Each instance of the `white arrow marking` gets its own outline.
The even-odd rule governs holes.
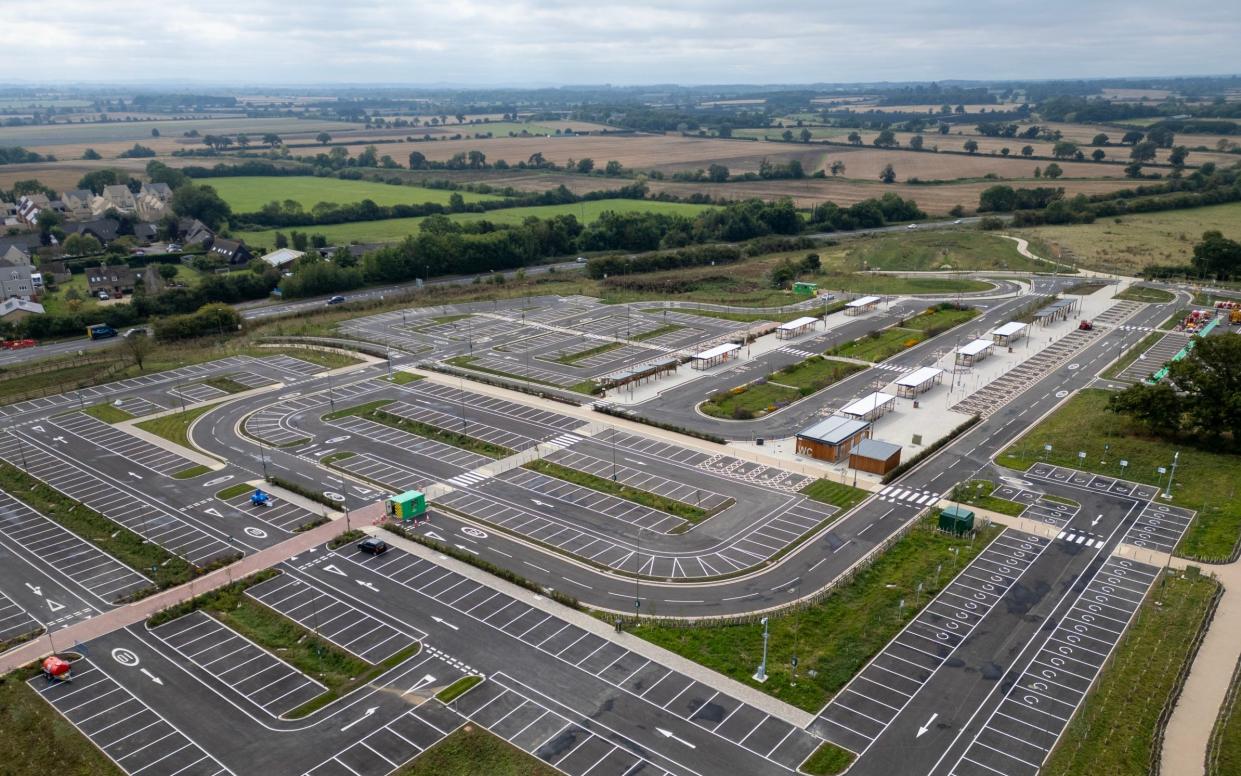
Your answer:
[[[157,684],[163,686],[163,680],[153,674],[145,668],[141,668],[140,671],[151,680]]]
[[[432,531],[427,531],[424,535],[429,538],[441,541],[445,541],[443,537]]]
[[[1092,521],[1091,526],[1093,527],[1098,525],[1103,516],[1100,514]]]
[[[477,555],[480,553],[472,549],[460,544],[455,544],[454,546],[464,551]]]
[[[360,718],[348,724],[341,728],[341,732],[346,731],[374,714],[378,709],[378,707],[369,707]]]
[[[214,508],[209,508],[205,509],[205,513],[217,517],[222,517],[220,512]]]
[[[204,487],[208,487],[220,484],[227,481],[232,479],[234,475],[228,475],[213,479],[202,484]]]
[[[53,440],[63,444],[67,444],[67,440],[62,436],[57,436],[53,438]]]
[[[32,426],[32,430],[37,431],[35,432],[43,433],[45,430],[43,426],[41,425],[34,425],[36,426]]]
[[[324,571],[338,575],[343,576],[347,576],[347,574],[334,565],[325,565],[323,568]]]
[[[445,626],[450,628],[455,631],[459,631],[458,627],[448,622],[437,616],[433,616],[432,619],[438,623]]]
[[[35,596],[41,596],[41,586],[37,586],[27,582],[26,585],[31,591]]]
[[[379,592],[377,587],[375,587],[372,583],[360,580],[355,580],[360,585],[369,589],[374,592]]]
[[[45,599],[47,605],[48,605],[50,612],[56,612],[65,608],[65,605],[51,600],[52,599]]]
[[[537,506],[541,507],[546,506],[544,503],[536,499],[531,499],[532,503],[533,503]]]
[[[130,476],[139,479],[143,479],[141,475],[138,474],[131,471],[127,472]]]
[[[938,715],[937,713],[933,713],[924,725],[919,727],[916,736],[917,739],[928,732]]]
[[[427,674],[418,680],[407,690],[405,694],[412,693],[432,683],[435,679],[434,675]]]
[[[695,745],[675,735],[671,731],[661,728],[655,728],[656,732],[660,735],[685,745],[692,749],[696,749]]]

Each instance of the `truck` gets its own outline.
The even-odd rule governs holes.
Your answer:
[[[1229,323],[1234,325],[1241,324],[1241,308],[1235,308],[1230,310],[1229,315]]]
[[[106,324],[101,323],[87,326],[87,336],[92,340],[98,340],[117,336],[117,331],[112,327]]]

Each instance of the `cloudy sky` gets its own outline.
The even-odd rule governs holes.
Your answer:
[[[41,80],[116,81],[186,79],[217,83],[252,84],[332,82],[494,84],[780,83],[830,81],[1033,78],[1235,73],[1241,71],[1241,6],[1240,0],[1048,0],[1035,4],[1010,0],[846,2],[833,0],[297,0],[44,0],[34,3],[0,0],[0,51],[7,66],[0,83],[22,74]]]

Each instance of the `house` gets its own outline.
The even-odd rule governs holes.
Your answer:
[[[98,296],[101,291],[113,298],[122,298],[125,293],[132,293],[135,285],[134,271],[129,266],[119,265],[117,266],[101,266],[97,268],[90,268],[86,270],[89,293],[93,296]]]
[[[19,247],[15,245],[10,245],[0,258],[11,263],[22,264],[31,264],[30,254]]]
[[[17,226],[21,223],[18,218],[17,213],[17,204],[12,202],[6,202],[0,201],[0,226],[6,227]]]
[[[0,320],[9,321],[18,321],[33,315],[42,315],[45,311],[43,305],[38,303],[16,298],[11,298],[0,302]]]
[[[166,183],[158,182],[156,183],[143,183],[140,190],[140,196],[148,196],[158,200],[165,204],[171,201],[173,194],[172,190]]]
[[[29,300],[36,292],[32,277],[34,269],[28,261],[11,261],[7,259],[0,259],[0,298],[7,299],[15,297],[21,299]]]
[[[797,433],[796,438],[796,454],[832,462],[839,461],[849,454],[852,449],[863,440],[871,436],[872,422],[833,415]]]
[[[74,233],[93,236],[103,245],[107,245],[118,237],[119,221],[109,218],[99,218],[87,221],[67,222],[62,226],[67,235]]]
[[[148,222],[139,222],[134,225],[134,235],[137,240],[144,244],[149,244],[158,238],[159,230],[156,224]]]
[[[271,266],[282,271],[289,267],[299,259],[305,256],[305,252],[295,250],[288,248],[281,248],[262,256],[261,255],[260,259]]]
[[[55,261],[43,261],[38,267],[38,272],[45,278],[49,278],[57,284],[67,282],[71,279],[71,271],[67,268],[65,260],[57,260]]]
[[[160,219],[167,211],[173,195],[172,189],[165,183],[144,183],[136,199],[136,211],[139,217],[148,221],[154,221]]]
[[[204,224],[196,219],[182,218],[178,223],[178,231],[183,245],[210,245],[214,239],[214,232]]]
[[[51,204],[47,196],[40,193],[22,195],[17,202],[17,219],[23,223],[31,225],[37,224],[38,214],[41,210],[50,208]]]
[[[88,190],[80,189],[62,192],[60,201],[62,202],[65,214],[71,219],[80,220],[86,220],[93,217],[92,202],[95,194]]]
[[[132,192],[124,184],[104,186],[102,193],[92,200],[92,211],[97,216],[103,215],[109,210],[114,210],[123,214],[132,214],[137,212],[137,203]]]
[[[222,238],[218,238],[213,241],[209,254],[213,257],[222,259],[231,264],[246,264],[254,257],[242,241],[231,240]]]
[[[158,271],[158,266],[154,265],[147,265],[147,266],[135,271],[136,282],[141,283],[146,294],[152,296],[159,294],[166,288],[166,283]]]

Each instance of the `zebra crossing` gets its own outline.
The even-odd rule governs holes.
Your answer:
[[[553,448],[556,450],[561,450],[573,446],[579,442],[583,441],[583,437],[568,433],[563,433],[543,443],[545,445]]]
[[[786,353],[801,357],[802,358],[807,358],[821,354],[818,353],[804,350],[789,346],[777,348],[777,352]]]
[[[472,470],[450,478],[445,482],[456,487],[468,487],[475,486],[485,481],[489,478],[487,475],[477,473]]]
[[[902,502],[917,506],[925,506],[932,505],[940,499],[940,493],[923,490],[915,488],[911,489],[890,485],[879,491],[878,500],[883,502],[894,503]]]
[[[1092,549],[1101,549],[1105,544],[1105,540],[1092,532],[1082,531],[1078,529],[1071,528],[1058,532],[1056,540],[1064,540],[1066,543],[1078,545]]]
[[[1144,332],[1149,333],[1159,331],[1157,328],[1148,326],[1132,325],[1123,325],[1115,328],[1118,330],[1128,332]]]

